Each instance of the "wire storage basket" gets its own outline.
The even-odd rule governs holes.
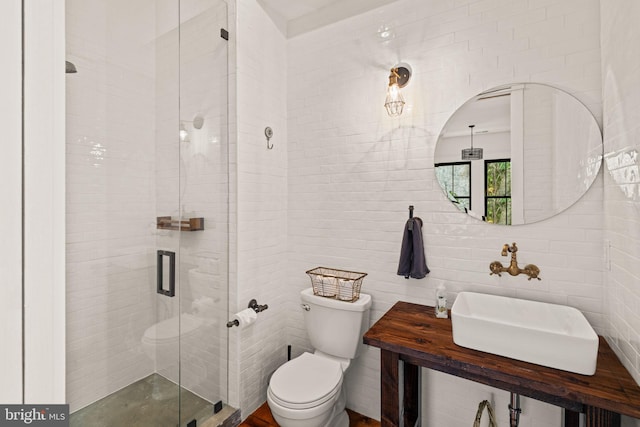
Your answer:
[[[313,291],[315,295],[341,300],[341,301],[354,302],[359,299],[360,291],[363,280],[367,273],[355,272],[323,267],[317,267],[306,272],[311,278]]]

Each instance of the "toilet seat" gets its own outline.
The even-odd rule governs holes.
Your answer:
[[[307,409],[319,406],[335,397],[341,390],[343,379],[343,371],[339,362],[305,352],[300,356],[282,365],[271,377],[268,391],[274,402],[284,407],[292,409]]]
[[[202,324],[202,320],[190,314],[185,313],[178,317],[174,317],[166,319],[147,328],[144,333],[142,340],[144,342],[159,344],[176,340],[179,336],[184,337],[190,334],[199,328]]]

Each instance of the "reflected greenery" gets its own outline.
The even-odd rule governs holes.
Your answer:
[[[470,203],[471,199],[470,194],[470,162],[460,163],[441,164],[435,166],[437,180],[446,193],[449,199],[458,206],[458,208],[464,211],[471,209]]]
[[[511,162],[508,160],[498,160],[496,161],[489,161],[485,162],[486,204],[486,216],[485,220],[490,223],[506,225],[511,225],[512,221],[511,214]]]

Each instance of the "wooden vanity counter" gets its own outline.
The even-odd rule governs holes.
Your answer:
[[[620,413],[635,418],[640,418],[640,388],[604,339],[600,337],[596,374],[589,376],[567,372],[461,347],[453,343],[451,319],[435,318],[433,307],[404,302],[398,302],[364,334],[364,343],[381,349],[381,427],[400,426],[400,414],[404,413],[404,426],[414,426],[418,416],[419,377],[420,367],[430,368],[565,408],[565,427],[578,427],[578,413],[586,413],[586,427],[620,427]],[[399,401],[399,361],[403,366],[404,402]],[[400,412],[400,403],[404,410]]]

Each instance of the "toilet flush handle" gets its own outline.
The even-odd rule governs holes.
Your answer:
[[[310,311],[311,309],[310,305],[308,304],[301,304],[301,307],[306,311]]]

